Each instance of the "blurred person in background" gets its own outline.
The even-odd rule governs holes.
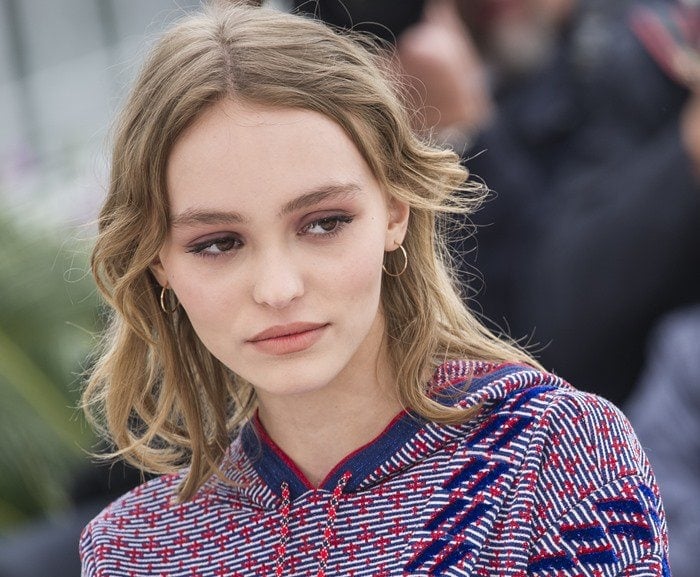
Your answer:
[[[667,512],[669,534],[672,544],[670,555],[674,577],[694,577],[698,574],[697,547],[700,542],[700,506],[697,497],[700,487],[700,306],[696,305],[667,314],[655,328],[649,343],[649,352],[639,384],[624,407],[638,434],[641,442],[651,459]]]
[[[689,7],[668,2],[645,5],[585,0],[486,0],[446,2],[435,1],[441,10],[426,14],[426,19],[398,39],[398,53],[408,73],[426,81],[427,108],[448,109],[435,126],[462,150],[468,167],[495,191],[495,197],[474,219],[480,226],[474,260],[484,275],[484,291],[477,297],[487,317],[506,325],[517,338],[528,334],[542,346],[540,357],[548,368],[572,370],[578,384],[621,404],[632,389],[643,361],[645,337],[662,312],[698,299],[700,288],[700,192],[697,167],[700,163],[698,101],[686,78],[669,70],[669,45],[689,46],[697,36],[695,13]],[[431,97],[430,80],[436,69],[456,71],[455,55],[460,53],[463,79],[451,93],[460,97],[449,107]],[[430,51],[438,37],[444,46],[449,38],[455,50]],[[471,245],[457,242],[457,249],[464,259]],[[453,121],[454,110],[464,111],[461,121]],[[472,98],[476,106],[457,105]],[[468,283],[469,259],[463,269]]]
[[[670,1],[644,4],[588,0],[428,0],[419,22],[396,31],[396,53],[408,76],[413,78],[418,122],[463,155],[466,166],[496,193],[472,219],[478,226],[476,244],[471,237],[454,242],[465,286],[474,286],[473,264],[483,273],[483,287],[475,298],[488,320],[519,338],[529,338],[541,347],[540,357],[547,368],[571,370],[577,384],[621,404],[632,390],[642,364],[647,334],[661,313],[697,299],[700,292],[700,188],[698,184],[698,100],[686,75],[673,73],[669,61],[673,47],[693,46],[697,36],[695,12],[688,6]],[[381,15],[377,8],[373,15],[358,12],[355,24]],[[358,2],[343,2],[351,16]],[[320,6],[337,4],[328,0]]]

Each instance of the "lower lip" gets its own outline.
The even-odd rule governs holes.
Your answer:
[[[258,350],[266,354],[278,356],[291,354],[303,351],[314,345],[321,337],[327,325],[323,325],[315,329],[263,340],[249,342]]]

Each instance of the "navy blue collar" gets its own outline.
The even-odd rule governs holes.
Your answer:
[[[331,491],[337,486],[340,478],[348,471],[351,475],[344,488],[345,493],[355,492],[360,484],[382,464],[386,462],[424,426],[424,421],[406,412],[402,412],[394,418],[380,435],[365,445],[352,452],[335,466],[317,489],[313,486],[295,464],[268,435],[257,416],[245,425],[240,436],[244,452],[260,477],[276,495],[280,496],[282,483],[287,482],[292,500],[305,493],[316,490]]]

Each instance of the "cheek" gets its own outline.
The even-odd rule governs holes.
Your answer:
[[[339,265],[331,278],[335,286],[335,293],[346,295],[347,301],[367,304],[368,299],[377,300],[381,289],[383,253],[375,250],[364,250],[359,249],[353,254],[353,258],[349,258]]]
[[[185,312],[198,338],[207,350],[224,364],[230,366],[231,347],[233,342],[237,342],[245,332],[241,326],[241,315],[240,297],[237,302],[235,294],[220,287],[192,280],[180,284],[177,288],[181,306]]]
[[[212,306],[208,304],[211,298],[211,293],[202,289],[201,287],[196,287],[182,283],[178,284],[172,283],[176,291],[181,304],[187,313],[189,317],[193,320],[205,313]]]
[[[222,320],[221,310],[231,310],[235,305],[236,294],[232,291],[227,289],[220,279],[206,279],[203,275],[190,271],[186,271],[181,274],[174,274],[170,280],[171,286],[177,295],[181,305],[187,314],[195,329],[199,333],[201,328],[213,327]]]

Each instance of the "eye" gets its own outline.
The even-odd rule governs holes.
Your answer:
[[[237,237],[231,236],[226,236],[224,237],[214,238],[204,241],[196,243],[188,248],[187,251],[196,255],[213,257],[225,254],[235,250],[240,249],[243,245],[242,241]]]
[[[339,233],[345,225],[349,224],[353,219],[352,217],[345,215],[334,215],[316,220],[304,226],[300,231],[301,234],[308,234],[316,236],[333,235]]]

